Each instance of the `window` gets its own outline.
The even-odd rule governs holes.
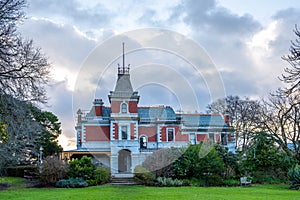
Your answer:
[[[221,133],[221,144],[223,145],[227,145],[228,139],[228,138],[227,134]]]
[[[147,140],[146,136],[141,136],[140,139],[140,148],[142,149],[146,149],[147,147]]]
[[[121,113],[127,113],[127,104],[126,103],[122,103],[121,106]]]
[[[209,133],[209,141],[214,142],[215,141],[214,138],[215,134],[213,133]]]
[[[128,139],[128,135],[127,126],[121,126],[121,128],[122,140],[127,140]]]
[[[170,142],[174,141],[174,128],[167,128],[167,141]]]
[[[195,133],[190,133],[190,143],[193,145],[197,144],[196,143],[196,138]]]

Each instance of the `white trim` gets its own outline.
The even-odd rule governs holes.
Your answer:
[[[161,126],[158,125],[156,126],[157,130],[157,142],[161,142],[162,141],[161,130]]]
[[[138,123],[136,120],[134,130],[135,140],[138,139]]]
[[[116,139],[114,137],[115,135],[115,130],[114,125],[114,121],[111,121],[110,124],[110,139],[111,141]]]
[[[82,123],[82,143],[85,143],[86,141],[86,129],[84,125]]]

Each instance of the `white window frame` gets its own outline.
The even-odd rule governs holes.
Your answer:
[[[128,132],[128,126],[126,125],[120,125],[120,139],[123,140],[129,140],[130,138],[130,134],[128,134],[129,130]],[[125,127],[127,135],[127,138],[125,139],[123,139],[123,132],[122,134],[123,127]]]
[[[211,141],[211,137],[209,136],[213,135],[212,141],[215,143],[216,141],[215,142],[216,137],[215,136],[216,134],[211,132],[209,133],[208,134],[208,140]]]
[[[139,138],[139,142],[140,144],[140,139],[144,137],[146,139],[145,143],[146,141],[146,145],[145,149],[147,149],[148,144],[147,146],[148,142],[148,137],[147,136],[143,134],[143,136],[142,134]]]
[[[197,143],[196,134],[197,133],[190,133],[189,136],[189,140],[192,145],[195,145]],[[193,141],[191,140],[192,138],[191,139],[192,134],[194,136],[194,140]]]
[[[128,113],[128,104],[124,102],[123,101],[120,105],[120,113],[124,114]],[[123,105],[127,106],[126,107],[126,112],[125,110],[124,108],[123,110]],[[125,112],[123,112],[124,109]]]
[[[175,128],[166,128],[166,141],[169,142],[175,142]],[[173,132],[173,140],[171,141],[169,141],[169,136],[168,138],[169,134],[169,130],[172,130]]]

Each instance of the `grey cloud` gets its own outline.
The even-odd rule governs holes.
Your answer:
[[[50,111],[54,113],[55,115],[59,116],[59,120],[61,121],[64,135],[68,137],[74,137],[74,120],[72,106],[72,91],[68,90],[66,85],[66,81],[64,81],[60,82],[52,83],[49,87],[47,91],[48,91],[49,100],[47,105],[46,105],[45,109]]]
[[[31,19],[26,21],[21,28],[22,35],[27,36],[25,37],[33,38],[36,45],[41,47],[44,52],[46,53],[52,63],[61,67],[67,68],[71,70],[74,70],[80,66],[80,65],[89,53],[95,46],[96,42],[85,37],[78,32],[73,26],[67,25],[59,25],[47,20],[39,19],[41,20],[35,20]]]
[[[110,20],[110,12],[106,9],[99,3],[95,7],[91,8],[84,8],[80,5],[79,1],[73,0],[62,1],[56,0],[29,0],[28,3],[29,4],[28,11],[28,15],[39,16],[45,18],[49,17],[53,19],[57,18],[61,23],[66,22],[76,25],[84,29],[92,27],[96,28],[99,27],[104,26],[108,24]]]
[[[300,16],[300,9],[293,8],[289,8],[289,9],[282,10],[276,13],[273,17],[273,19],[278,21],[278,23],[276,29],[276,33],[278,34],[275,40],[270,42],[270,46],[273,50],[275,55],[280,56],[280,57],[289,53],[289,51],[288,51],[292,41],[296,39],[296,36],[293,31],[294,30],[296,25],[298,25],[298,30],[300,27],[300,20],[299,22]]]
[[[192,25],[198,31],[208,31],[216,35],[218,34],[221,38],[223,34],[227,36],[232,34],[236,36],[249,35],[249,33],[255,32],[261,28],[259,22],[255,21],[251,15],[247,14],[243,15],[244,16],[239,16],[231,12],[227,9],[216,5],[216,1],[212,0],[199,1],[195,0],[190,0],[188,1],[184,1],[184,5],[186,16],[184,20],[186,23]]]

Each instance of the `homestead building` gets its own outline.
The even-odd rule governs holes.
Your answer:
[[[139,101],[140,97],[137,91],[133,90],[130,79],[129,67],[125,67],[124,46],[123,47],[123,66],[118,68],[118,73],[115,88],[108,95],[110,105],[106,106],[101,99],[94,99],[92,108],[88,111],[78,110],[77,115],[76,133],[77,141],[77,149],[70,151],[64,151],[62,156],[68,159],[78,158],[84,155],[92,156],[94,161],[109,168],[113,176],[122,173],[132,173],[136,165],[141,164],[148,155],[161,148],[179,147],[191,145],[208,140],[215,143],[220,143],[231,148],[233,143],[233,135],[232,128],[229,123],[229,114],[222,116],[218,114],[190,114],[176,113],[171,106],[139,106]]]

